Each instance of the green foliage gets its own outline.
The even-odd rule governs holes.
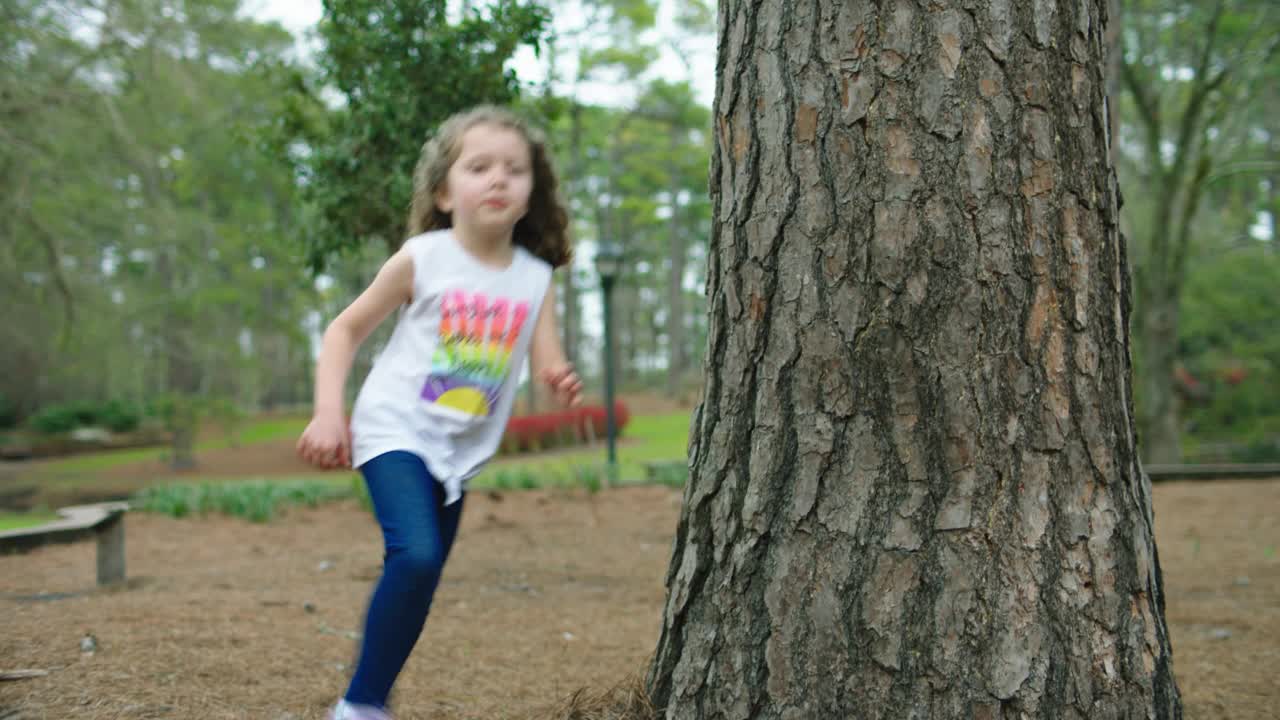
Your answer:
[[[1276,137],[1280,136],[1280,47],[1274,30],[1280,18],[1280,5],[1264,0],[1226,0],[1210,3],[1181,0],[1135,0],[1122,4],[1118,83],[1124,91],[1111,93],[1118,109],[1117,168],[1126,200],[1123,217],[1133,271],[1133,340],[1139,433],[1155,446],[1170,448],[1169,438],[1162,438],[1161,403],[1172,396],[1175,366],[1204,364],[1207,359],[1182,354],[1181,307],[1198,261],[1260,241],[1253,229],[1260,215],[1276,216],[1275,177]],[[1197,434],[1221,424],[1193,408],[1183,416]],[[1233,390],[1214,391],[1214,402],[1228,402]],[[1217,285],[1211,293],[1233,294],[1233,285]],[[1239,329],[1239,323],[1228,319],[1226,325]]]
[[[540,483],[537,475],[533,472],[525,468],[517,468],[514,473],[515,477],[515,487],[524,490],[530,490],[540,488]]]
[[[546,10],[535,1],[499,0],[454,22],[449,19],[446,0],[330,0],[318,30],[323,46],[318,57],[319,75],[309,81],[299,76],[293,84],[295,92],[283,114],[277,141],[281,148],[292,148],[299,175],[305,179],[303,198],[309,208],[301,235],[309,265],[319,273],[337,256],[352,254],[371,240],[396,248],[404,237],[405,214],[412,194],[412,172],[423,142],[446,117],[459,110],[482,103],[507,104],[518,98],[519,84],[509,61],[520,46],[539,47],[549,20]],[[338,109],[326,111],[320,97],[326,91],[336,92],[343,104]]]
[[[1271,463],[1280,462],[1280,427],[1273,423],[1270,437],[1260,437],[1249,438],[1243,443],[1232,449],[1227,458],[1229,462],[1240,463]]]
[[[507,491],[516,490],[533,490],[553,484],[550,474],[544,478],[528,468],[516,466],[496,469],[481,484],[497,490]]]
[[[28,423],[31,427],[39,432],[50,434],[70,432],[83,424],[81,420],[82,414],[79,405],[53,405],[39,410],[28,419]]]
[[[40,432],[51,434],[68,432],[81,427],[103,427],[115,432],[130,432],[139,426],[141,419],[140,410],[121,401],[113,400],[101,405],[84,402],[48,405],[31,416],[28,421],[31,427]]]
[[[670,461],[682,458],[686,456],[691,417],[687,411],[650,415],[638,415],[631,418],[627,427],[628,436],[634,441],[618,447],[619,475],[619,483],[640,482],[645,479],[645,465],[652,462]],[[508,476],[503,482],[524,489],[575,484],[575,468],[585,466],[599,466],[603,453],[602,447],[576,451],[562,451],[544,457],[501,459],[490,464],[475,480],[476,487],[492,487],[499,472]]]
[[[607,236],[623,244],[628,264],[615,293],[621,380],[624,384],[640,370],[634,358],[667,354],[667,367],[697,367],[697,354],[705,344],[705,306],[700,283],[690,283],[690,277],[703,277],[711,228],[711,209],[706,186],[712,138],[710,111],[698,102],[690,83],[660,80],[644,83],[634,106],[620,109],[585,105],[560,117],[552,127],[557,146],[571,151],[563,166],[570,169],[567,185],[574,210],[576,237],[592,242]],[[574,278],[584,291],[594,291],[595,277]],[[675,345],[672,330],[677,321],[687,330]]]
[[[491,480],[492,487],[497,490],[507,491],[514,488],[513,477],[512,473],[504,468],[494,473]]]
[[[1195,437],[1202,441],[1230,441],[1240,446],[1227,458],[1242,462],[1257,462],[1280,459],[1280,394],[1274,391],[1280,384],[1280,316],[1275,307],[1276,288],[1280,288],[1280,257],[1267,242],[1254,241],[1250,247],[1202,258],[1190,272],[1183,300],[1179,352],[1188,369],[1205,386],[1204,398],[1187,406],[1186,415]]]
[[[714,35],[716,19],[715,14],[716,10],[715,3],[711,0],[685,0],[677,4],[676,24],[687,33]]]
[[[197,3],[60,0],[52,5],[21,0],[6,7],[0,58],[0,174],[15,181],[0,198],[0,301],[10,312],[0,331],[0,389],[20,410],[116,398],[125,403],[97,420],[121,430],[135,425],[133,406],[149,404],[161,394],[247,404],[295,400],[307,392],[305,373],[309,347],[301,316],[316,297],[286,233],[296,221],[293,170],[278,154],[264,153],[257,139],[276,119],[283,96],[277,83],[294,40],[277,25],[253,22],[236,0]],[[64,414],[41,424],[66,428],[71,420]]]
[[[603,468],[595,465],[581,465],[573,467],[572,472],[575,485],[584,489],[589,493],[594,495],[602,489],[605,472]]]
[[[682,487],[687,483],[689,476],[689,469],[686,461],[674,462],[653,463],[650,468],[650,477],[655,483],[676,488]]]
[[[2,391],[0,394],[0,429],[12,429],[18,425],[19,417],[17,408]]]
[[[118,400],[113,400],[100,407],[98,414],[98,422],[111,431],[121,433],[130,432],[137,429],[141,422],[141,411],[135,407]]]
[[[42,510],[33,512],[13,513],[0,512],[0,532],[22,529],[41,525],[59,519],[56,514]]]
[[[283,509],[290,506],[315,507],[324,502],[358,496],[354,485],[348,486],[313,480],[290,481],[255,481],[217,484],[211,483],[153,486],[138,493],[130,502],[135,509],[162,514],[177,518],[215,513],[238,517],[261,523],[270,521]]]
[[[373,512],[373,502],[368,490],[368,486],[363,477],[357,474],[351,479],[351,495],[356,498],[359,505],[367,512]]]

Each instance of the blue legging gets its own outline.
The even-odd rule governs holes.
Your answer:
[[[394,682],[420,635],[445,563],[457,532],[463,500],[445,507],[444,487],[430,474],[421,458],[409,452],[395,451],[377,456],[360,467],[369,490],[375,514],[384,534],[385,548],[383,572],[370,599],[357,667],[345,696],[349,703],[385,708]]]

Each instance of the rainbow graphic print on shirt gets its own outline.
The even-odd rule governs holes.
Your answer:
[[[432,359],[431,368],[421,394],[422,399],[430,403],[460,411],[476,417],[488,417],[509,371],[515,345],[530,311],[529,303],[455,290],[446,293],[442,301],[439,344]]]

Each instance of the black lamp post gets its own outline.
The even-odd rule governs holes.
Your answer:
[[[621,248],[616,244],[602,241],[595,257],[595,265],[600,277],[603,294],[603,322],[604,340],[603,359],[605,382],[605,396],[607,439],[607,473],[611,482],[616,480],[617,465],[616,448],[616,436],[614,368],[612,293],[615,280],[620,273],[623,259]]]

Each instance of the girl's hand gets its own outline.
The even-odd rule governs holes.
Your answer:
[[[560,365],[542,370],[539,374],[539,379],[549,387],[557,402],[566,407],[575,407],[580,404],[582,383],[570,363],[565,363]]]
[[[351,436],[349,428],[341,413],[319,414],[314,416],[298,440],[295,450],[301,459],[321,469],[334,469],[351,467]]]

